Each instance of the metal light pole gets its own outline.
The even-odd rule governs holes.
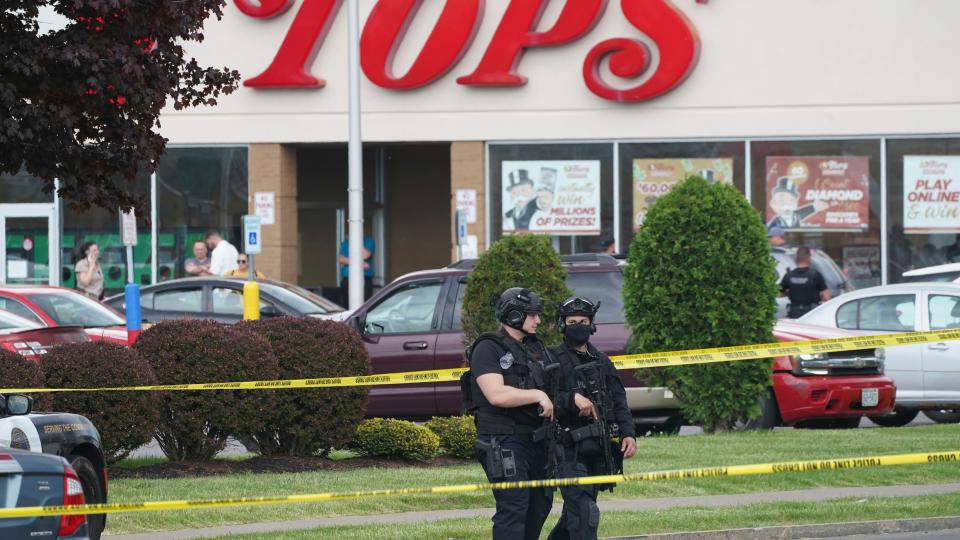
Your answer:
[[[349,169],[348,192],[349,273],[349,309],[356,309],[363,303],[364,281],[363,254],[363,187],[362,164],[362,147],[360,113],[361,104],[360,97],[359,21],[359,0],[348,0],[348,80],[349,106],[348,115],[349,119],[348,164]]]

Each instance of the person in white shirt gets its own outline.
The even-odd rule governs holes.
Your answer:
[[[238,268],[237,261],[239,254],[236,248],[227,241],[223,239],[218,231],[210,231],[206,237],[206,242],[211,252],[209,272],[213,275],[220,276]]]

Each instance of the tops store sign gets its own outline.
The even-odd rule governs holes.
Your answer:
[[[582,75],[589,90],[603,99],[620,102],[646,101],[667,93],[682,83],[697,66],[701,42],[693,23],[669,0],[621,0],[620,8],[627,21],[657,46],[660,60],[653,66],[654,55],[647,43],[634,37],[617,37],[598,42],[587,54],[582,66]],[[470,47],[479,28],[484,10],[484,0],[447,0],[438,20],[409,70],[401,76],[393,72],[393,57],[424,0],[378,0],[363,27],[360,45],[361,68],[369,80],[380,87],[396,90],[411,90],[431,84],[456,66]],[[457,84],[468,86],[522,86],[527,80],[518,70],[526,49],[567,44],[582,38],[592,30],[606,11],[608,0],[571,0],[566,3],[552,27],[544,31],[535,30],[550,0],[511,0],[478,66],[469,74],[457,78]],[[342,4],[343,0],[303,0],[297,13],[274,59],[264,72],[243,82],[245,86],[257,88],[323,88],[325,81],[310,74],[308,70]],[[295,0],[233,0],[240,11],[253,18],[273,18],[293,8]],[[643,82],[628,88],[616,88],[603,80],[601,68],[606,65],[613,75],[625,79],[646,78]]]

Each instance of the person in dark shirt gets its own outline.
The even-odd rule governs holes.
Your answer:
[[[798,247],[795,257],[797,267],[790,270],[783,276],[780,285],[780,296],[787,296],[790,301],[787,318],[799,318],[814,308],[822,302],[829,300],[831,296],[824,279],[820,273],[810,266],[811,256],[810,248],[805,247]]]
[[[637,448],[633,418],[627,402],[626,391],[615,367],[607,355],[588,342],[590,337],[596,330],[595,317],[600,305],[579,297],[570,297],[557,306],[557,325],[564,338],[564,343],[551,349],[560,363],[560,390],[554,400],[556,414],[564,435],[560,439],[563,457],[556,473],[562,478],[617,474],[622,473],[622,459],[634,457]],[[562,515],[548,538],[554,540],[567,539],[588,540],[597,538],[600,515],[596,500],[599,491],[613,486],[584,485],[560,487],[564,501]],[[584,378],[603,378],[595,396],[591,394],[589,385]]]
[[[476,423],[477,429],[476,454],[490,482],[537,480],[546,479],[546,442],[534,440],[533,432],[554,415],[554,406],[546,391],[546,364],[554,363],[549,352],[537,335],[543,303],[541,297],[525,288],[510,288],[492,301],[502,330],[483,334],[468,349],[470,372],[470,398],[476,406]],[[552,507],[553,490],[546,488],[493,490],[497,510],[493,518],[493,539],[537,539]]]

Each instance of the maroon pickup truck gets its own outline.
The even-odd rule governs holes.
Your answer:
[[[469,272],[477,261],[464,260],[445,268],[411,273],[399,278],[381,290],[346,319],[361,333],[371,357],[373,374],[461,367],[464,361],[464,339],[460,323],[462,303]],[[597,318],[597,331],[591,342],[611,356],[624,354],[629,336],[623,309],[623,262],[606,255],[587,254],[562,257],[568,271],[567,286],[577,294],[603,303]],[[845,401],[841,410],[835,402],[821,417],[792,386],[791,398],[781,400],[775,387],[776,403],[792,410],[771,410],[763,420],[764,427],[772,422],[792,424],[806,420],[857,418],[867,413],[875,415],[892,408],[892,381],[882,375],[882,360],[859,363],[859,368],[796,372],[796,377],[817,377],[818,387],[834,385],[879,388],[878,402],[872,407],[857,402],[855,407]],[[462,406],[458,382],[371,387],[367,416],[417,419],[459,414]],[[641,432],[674,432],[682,425],[679,402],[667,388],[642,386],[628,370],[620,373],[627,387],[628,402]],[[776,332],[780,340],[815,339],[820,329],[815,327],[802,332]],[[822,337],[836,337],[827,328]],[[782,359],[777,365],[790,365],[790,359]],[[795,414],[793,409],[802,410],[806,414]],[[774,384],[784,378],[777,375]]]

